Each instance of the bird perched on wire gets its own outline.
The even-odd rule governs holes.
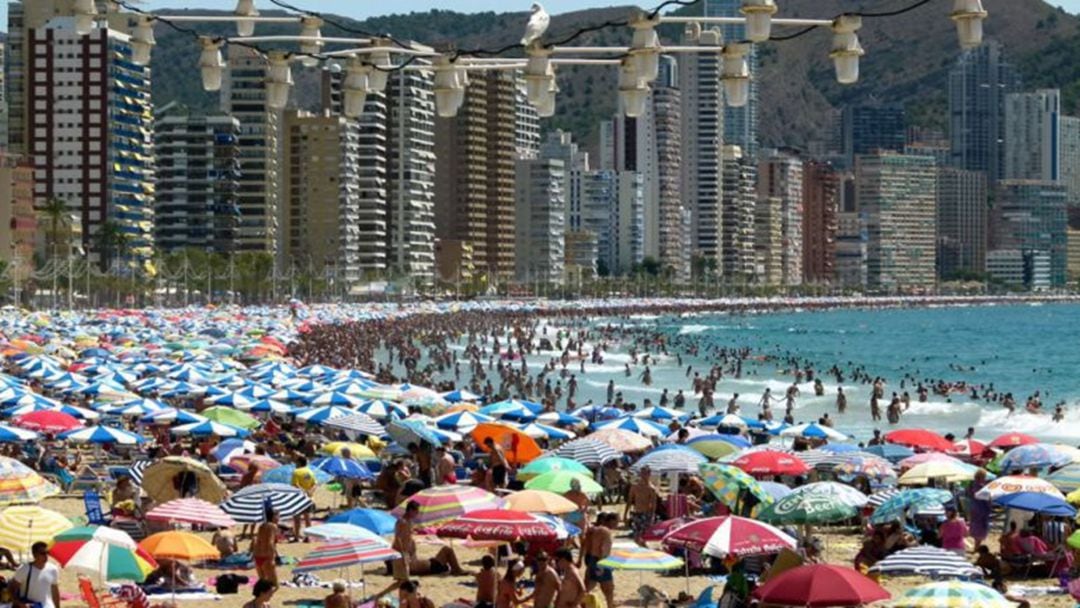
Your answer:
[[[528,46],[535,41],[539,40],[548,28],[550,24],[550,16],[539,3],[533,3],[531,9],[531,14],[521,41],[522,46]]]

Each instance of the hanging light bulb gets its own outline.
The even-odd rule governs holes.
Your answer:
[[[763,42],[769,40],[771,33],[771,23],[772,17],[778,10],[774,0],[742,0],[740,11],[745,17],[746,29],[746,37],[753,42]]]
[[[750,74],[747,56],[751,47],[749,43],[731,43],[724,46],[722,53],[723,62],[721,79],[724,85],[726,102],[731,107],[744,107],[749,99],[750,79]]]
[[[150,61],[152,48],[156,43],[153,30],[153,22],[151,17],[141,15],[137,17],[137,23],[133,29],[130,41],[132,49],[132,61],[139,65],[147,65]]]
[[[530,103],[538,107],[543,99],[547,96],[553,87],[557,90],[554,84],[555,80],[555,73],[550,59],[551,51],[545,48],[540,44],[535,42],[526,47],[528,58],[524,73],[526,84],[526,96]]]
[[[363,114],[370,83],[370,74],[373,70],[358,57],[354,55],[348,61],[345,68],[345,76],[343,82],[343,112],[346,117],[357,118]]]
[[[289,63],[290,59],[287,53],[279,50],[271,51],[267,59],[269,65],[266,82],[267,106],[273,109],[282,109],[287,105],[290,89],[293,83],[291,69]]]
[[[638,117],[645,113],[650,90],[648,85],[643,81],[638,72],[636,63],[631,56],[621,61],[619,76],[619,97],[623,112],[627,117],[634,118]]]
[[[543,93],[533,104],[537,112],[538,117],[545,118],[553,116],[556,111],[557,94],[559,89],[556,81],[552,77],[547,88]]]
[[[659,20],[658,16],[651,18],[643,12],[639,11],[631,20],[629,24],[633,31],[629,54],[631,59],[635,62],[635,68],[639,78],[643,80],[646,85],[656,80],[659,74],[659,59],[661,46],[656,31]]]
[[[369,90],[379,92],[385,91],[388,81],[389,74],[388,70],[393,67],[391,56],[389,49],[394,43],[389,39],[383,38],[372,39],[372,47],[376,47],[380,49],[372,52],[368,55],[368,62],[377,69],[371,70],[368,76],[368,84]]]
[[[981,44],[983,36],[983,22],[989,14],[983,8],[981,0],[954,0],[954,9],[950,16],[956,25],[960,46],[965,49],[975,48]]]
[[[832,27],[834,33],[832,49],[829,57],[833,59],[837,81],[842,84],[851,84],[857,82],[859,75],[859,59],[865,52],[861,46],[856,31],[861,28],[861,17],[857,15],[841,15],[834,20]]]
[[[255,0],[238,0],[234,14],[239,17],[258,17],[259,13],[255,5]],[[255,22],[253,19],[236,19],[237,29],[237,35],[240,37],[249,37],[254,34]]]
[[[223,72],[225,65],[221,51],[221,42],[207,36],[199,37],[201,49],[199,64],[204,90],[209,91],[217,91],[221,88]]]
[[[301,30],[300,37],[305,39],[300,44],[300,52],[306,56],[301,58],[301,64],[309,68],[318,65],[319,58],[311,56],[320,53],[324,45],[321,34],[321,28],[324,22],[321,18],[310,16],[301,17]]]
[[[81,36],[89,34],[93,30],[94,22],[98,16],[96,6],[94,0],[76,0],[74,4],[73,11],[75,19],[75,29],[77,34]]]
[[[441,55],[434,62],[434,92],[437,112],[440,117],[446,118],[455,116],[463,103],[465,96],[465,88],[467,84],[467,77],[464,70],[458,67],[451,61],[449,56]]]

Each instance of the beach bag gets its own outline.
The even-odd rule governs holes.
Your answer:
[[[215,589],[218,594],[237,594],[240,585],[246,585],[249,581],[248,577],[231,573],[227,573],[218,577],[215,583]]]

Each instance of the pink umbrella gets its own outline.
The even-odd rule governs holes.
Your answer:
[[[906,470],[918,465],[930,462],[949,462],[959,464],[963,464],[959,459],[940,452],[924,452],[909,457],[899,461],[898,465],[902,470]]]
[[[420,512],[414,523],[423,526],[434,525],[447,522],[469,512],[488,509],[496,509],[502,507],[502,501],[495,495],[477,487],[454,485],[442,485],[423,490],[409,497],[391,511],[392,516],[399,518],[403,515],[408,502],[415,501],[420,504]]]
[[[643,540],[648,541],[661,541],[669,534],[675,530],[690,522],[692,519],[680,517],[678,518],[670,519],[656,523],[646,530],[643,536]]]
[[[721,557],[732,555],[738,557],[776,553],[785,548],[793,549],[796,545],[795,539],[773,526],[751,519],[735,516],[723,516],[696,520],[673,531],[662,540],[665,544],[683,547]]]
[[[217,527],[232,527],[238,523],[223,511],[218,506],[198,498],[184,498],[168,501],[150,510],[146,515],[146,520],[169,522],[199,524]]]

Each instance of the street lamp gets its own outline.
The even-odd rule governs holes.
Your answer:
[[[348,61],[345,67],[345,76],[343,82],[343,113],[350,118],[356,118],[362,115],[364,108],[370,84],[370,76],[373,70],[358,57],[353,55]]]
[[[950,16],[956,25],[960,46],[965,49],[975,48],[981,44],[983,36],[983,22],[989,14],[983,8],[981,0],[954,0],[954,9]]]
[[[629,54],[638,76],[646,85],[656,80],[659,74],[659,59],[661,47],[655,27],[659,24],[659,16],[650,17],[639,11],[632,19],[629,24],[633,31]]]
[[[384,92],[388,83],[389,70],[393,66],[389,49],[392,44],[391,40],[383,38],[371,40],[372,46],[381,50],[375,50],[369,54],[369,63],[375,67],[368,72],[368,86],[369,90],[377,92]]]
[[[200,36],[201,49],[199,64],[204,90],[209,91],[217,91],[221,88],[223,73],[225,66],[221,51],[222,42],[208,36]]]
[[[465,88],[467,84],[467,77],[465,70],[455,65],[447,55],[441,55],[433,61],[434,73],[434,92],[437,112],[439,116],[445,118],[454,117],[463,103],[465,96]]]
[[[747,39],[753,42],[763,42],[769,40],[771,33],[772,17],[778,10],[774,0],[742,0],[740,11],[745,17]]]
[[[832,27],[834,33],[832,50],[829,56],[833,59],[837,81],[841,84],[851,84],[857,82],[859,75],[859,59],[865,52],[862,48],[856,33],[861,27],[861,17],[857,15],[842,15],[834,20]]]
[[[301,19],[300,50],[302,54],[307,55],[301,59],[301,63],[306,67],[315,67],[318,63],[318,58],[313,56],[318,54],[323,47],[324,43],[322,40],[321,29],[324,22],[321,18],[309,16],[306,16]]]
[[[750,84],[750,74],[747,56],[751,49],[751,44],[738,42],[725,45],[721,54],[723,59],[721,79],[724,86],[727,104],[732,107],[743,107],[748,103]]]
[[[632,57],[628,57],[621,62],[619,76],[619,96],[623,111],[627,117],[634,118],[638,117],[645,113],[650,90],[648,85],[642,81]]]
[[[95,19],[97,18],[97,11],[94,0],[76,0],[73,9],[75,20],[75,29],[77,34],[81,36],[89,34],[93,28]]]
[[[152,18],[144,15],[137,16],[136,24],[132,31],[131,39],[132,55],[132,62],[141,65],[145,65],[150,62],[152,46],[156,43],[153,30],[153,22]]]
[[[293,83],[291,69],[289,65],[289,55],[284,51],[276,50],[270,52],[267,59],[269,66],[266,82],[267,106],[273,109],[282,109],[287,105],[290,89]]]
[[[239,17],[258,17],[259,13],[255,5],[255,0],[238,0],[234,14]],[[254,34],[255,22],[253,19],[236,19],[237,31],[237,35],[241,37],[249,37]]]

